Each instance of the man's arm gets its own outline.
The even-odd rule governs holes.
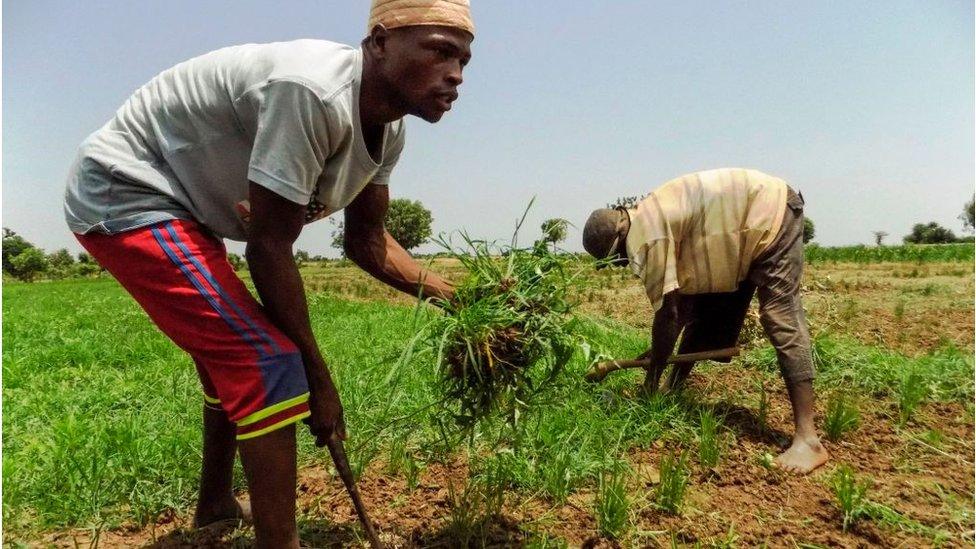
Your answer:
[[[291,249],[303,226],[305,207],[290,201],[263,187],[252,182],[249,188],[251,218],[245,255],[254,284],[269,318],[298,348],[302,356],[310,391],[309,405],[311,414],[308,423],[317,445],[322,446],[333,432],[345,439],[345,431],[341,403],[329,371],[319,350],[312,331],[303,283]]]
[[[681,297],[676,290],[664,295],[661,308],[656,312],[652,326],[651,348],[639,358],[650,358],[650,366],[647,370],[644,385],[645,392],[652,393],[657,390],[660,378],[673,351],[682,327]]]
[[[422,268],[407,251],[403,249],[385,229],[384,222],[389,205],[388,187],[384,185],[367,185],[351,204],[345,208],[344,238],[344,250],[347,257],[372,276],[396,289],[420,298],[433,298],[449,301],[454,295],[453,286],[434,273]]]

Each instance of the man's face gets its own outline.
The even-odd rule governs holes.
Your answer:
[[[470,45],[474,37],[465,31],[451,27],[422,25],[391,29],[385,42],[385,53],[381,68],[384,79],[391,87],[395,98],[404,110],[429,122],[436,122],[450,109],[453,102],[458,96],[458,88],[462,82],[462,70],[471,58]]]

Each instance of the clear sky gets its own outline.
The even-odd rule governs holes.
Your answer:
[[[972,1],[621,1],[599,2],[472,0],[477,34],[459,101],[438,125],[409,118],[406,149],[391,181],[391,195],[421,200],[434,214],[436,232],[464,228],[477,237],[505,238],[531,197],[537,198],[524,239],[537,238],[542,218],[564,217],[580,227],[589,211],[620,196],[642,194],[668,179],[692,171],[727,166],[753,167],[784,178],[803,192],[821,244],[871,243],[873,230],[886,230],[896,242],[917,222],[936,221],[960,233],[959,215],[974,190],[974,19]],[[155,74],[185,59],[231,44],[313,38],[357,44],[365,32],[368,1],[207,0],[119,1],[22,0],[3,3],[3,224],[50,251],[61,246],[80,251],[64,225],[61,207],[64,178],[79,142],[110,118],[127,96]],[[329,252],[330,223],[322,221],[307,227],[297,246],[315,253]],[[571,229],[566,248],[581,250],[579,229]]]

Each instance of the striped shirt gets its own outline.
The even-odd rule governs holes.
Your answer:
[[[777,235],[784,216],[788,187],[783,180],[754,170],[733,168],[698,172],[673,179],[655,190],[629,211],[631,222],[626,244],[631,269],[641,278],[654,311],[660,309],[665,294],[677,290],[682,294],[731,292],[746,278],[752,261],[767,248]]]

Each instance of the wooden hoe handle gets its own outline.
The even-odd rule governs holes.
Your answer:
[[[372,547],[379,549],[383,547],[369,518],[356,484],[355,479],[347,458],[342,441],[334,437],[328,437],[326,442],[337,471],[344,484],[366,533],[368,539]]]
[[[632,368],[646,368],[651,366],[651,360],[646,359],[622,360],[614,360],[596,363],[585,376],[586,380],[593,383],[600,382],[610,373],[618,370]],[[739,355],[740,351],[738,347],[732,347],[723,349],[674,355],[668,358],[667,363],[674,364],[735,357]]]

